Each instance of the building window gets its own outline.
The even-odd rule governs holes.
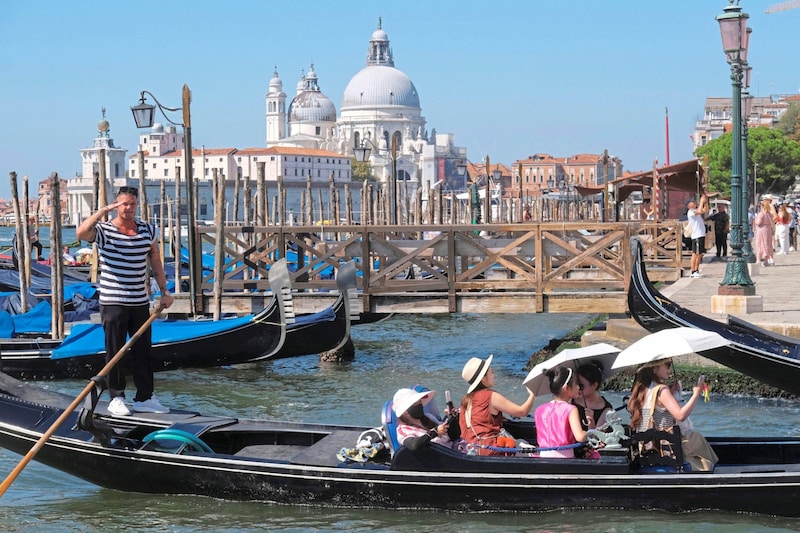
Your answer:
[[[270,156],[270,161],[275,161],[275,156]]]
[[[131,177],[134,178],[136,177],[136,170],[132,168],[130,172],[131,173]]]
[[[168,177],[168,169],[164,169],[164,176],[165,178]]]
[[[156,169],[157,168],[157,164],[155,163],[153,163],[152,166],[153,169]]]
[[[240,157],[238,157],[237,160],[237,162],[241,162],[242,158]]]
[[[321,129],[318,125],[315,129],[315,131],[316,135],[320,135],[321,133]]]
[[[294,175],[297,176],[298,176],[298,170],[296,167],[294,170]]]

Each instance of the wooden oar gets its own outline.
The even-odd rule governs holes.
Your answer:
[[[96,386],[95,382],[90,381],[86,386],[45,433],[41,436],[37,442],[0,485],[0,496],[2,496],[25,467],[34,457],[60,426],[65,421],[84,399]],[[136,342],[162,311],[163,307],[160,304],[152,313],[147,320],[134,334],[106,365],[101,369],[97,375],[101,377],[107,375],[114,366],[119,362],[130,347]]]

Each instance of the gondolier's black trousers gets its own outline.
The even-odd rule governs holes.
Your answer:
[[[147,329],[118,364],[113,367],[108,374],[109,394],[111,398],[123,395],[126,384],[124,367],[130,365],[133,370],[133,378],[137,391],[134,401],[146,401],[152,396],[154,388],[153,367],[150,355],[151,345],[151,327]],[[129,336],[133,336],[138,330],[149,318],[149,304],[138,306],[110,305],[101,305],[101,321],[103,326],[105,338],[106,362],[113,358],[127,341]]]

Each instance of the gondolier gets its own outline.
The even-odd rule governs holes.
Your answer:
[[[101,208],[81,223],[76,234],[78,239],[96,242],[100,261],[100,294],[101,316],[105,337],[106,359],[110,358],[122,348],[129,335],[133,335],[149,318],[149,298],[146,288],[148,262],[161,293],[161,305],[168,309],[174,300],[167,290],[166,279],[161,256],[157,243],[157,235],[155,226],[135,218],[138,202],[138,189],[131,187],[121,187],[114,203]],[[137,390],[133,405],[134,411],[156,413],[170,412],[153,395],[153,367],[150,355],[152,330],[148,329],[130,349],[132,360],[134,384]],[[109,411],[118,416],[130,415],[130,411],[124,402],[125,376],[121,365],[117,365],[107,374],[110,399]],[[102,218],[116,209],[117,214],[111,221],[101,222]]]

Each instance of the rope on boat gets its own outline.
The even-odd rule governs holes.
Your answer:
[[[576,448],[586,445],[586,442],[580,442],[567,445],[548,447],[537,447],[533,446],[521,447],[501,447],[497,446],[472,444],[472,446],[498,452],[507,453],[536,453],[544,451],[557,451]]]

